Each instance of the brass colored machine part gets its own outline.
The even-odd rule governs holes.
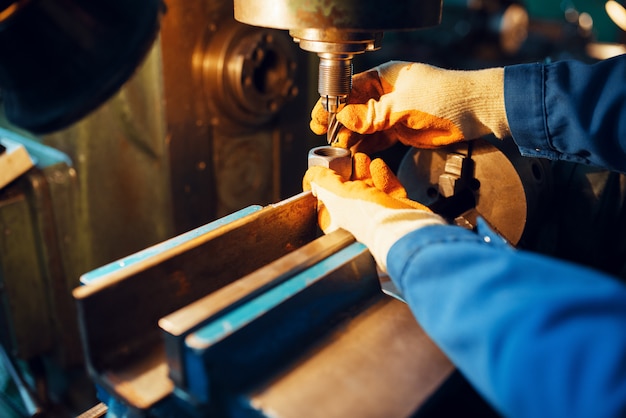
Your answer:
[[[318,89],[324,107],[329,113],[329,143],[333,141],[338,130],[334,116],[346,103],[352,87],[352,60],[355,55],[380,48],[384,31],[409,30],[433,26],[440,22],[442,2],[438,0],[404,1],[390,3],[383,0],[376,0],[364,2],[327,1],[321,0],[308,1],[270,0],[234,0],[235,19],[243,23],[258,26],[289,30],[294,40],[304,50],[316,53],[320,58],[318,82]]]
[[[215,116],[211,124],[222,127],[228,124],[235,127],[246,126],[258,126],[271,120],[286,102],[294,98],[298,93],[295,76],[298,65],[293,46],[286,35],[279,31],[242,25],[234,21],[227,21],[222,24],[218,31],[217,26],[211,27],[205,31],[195,57],[195,69],[202,80],[207,102]]]
[[[548,202],[552,185],[552,177],[548,163],[544,160],[521,157],[513,144],[507,140],[490,142],[484,139],[480,139],[467,143],[455,144],[441,149],[427,150],[411,149],[404,158],[398,170],[398,177],[407,190],[409,198],[420,202],[460,225],[473,228],[480,216],[512,245],[517,245],[531,238],[537,227],[542,211],[537,209]]]
[[[208,1],[168,0],[167,16],[163,21],[160,38],[163,88],[162,97],[148,102],[163,105],[161,109],[167,147],[162,153],[167,157],[171,188],[171,202],[175,233],[181,233],[253,204],[268,204],[293,195],[301,190],[300,179],[292,174],[306,170],[306,159],[299,157],[314,145],[312,134],[310,139],[301,132],[307,116],[303,109],[307,100],[304,87],[308,81],[307,54],[297,48],[286,32],[274,29],[254,27],[234,21],[232,0]]]

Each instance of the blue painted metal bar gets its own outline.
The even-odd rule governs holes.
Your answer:
[[[375,263],[367,249],[361,243],[354,243],[328,257],[233,310],[216,315],[214,320],[185,339],[185,363],[187,378],[186,387],[179,388],[200,404],[212,402],[221,403],[236,392],[244,390],[260,380],[265,379],[308,348],[320,337],[330,332],[335,325],[381,295]]]
[[[290,278],[354,242],[354,237],[346,231],[340,230],[322,236],[308,243],[302,247],[243,277],[234,284],[223,288],[159,320],[159,326],[163,331],[163,335],[169,369],[169,376],[177,386],[186,387],[186,379],[184,361],[185,340],[187,336],[205,326],[217,317],[237,309],[270,289],[283,283]]]
[[[241,219],[249,215],[262,209],[262,206],[256,205],[252,205],[219,219],[155,245],[118,260],[95,269],[81,276],[81,284],[85,285],[90,284],[111,274],[141,262],[147,262],[149,259],[185,244],[200,236],[224,226],[238,219]]]
[[[5,138],[19,143],[23,145],[29,153],[33,159],[36,166],[42,169],[56,164],[63,163],[70,167],[72,166],[72,162],[68,155],[58,150],[38,142],[33,138],[26,137],[25,135],[2,127],[0,127],[0,138]]]
[[[215,320],[189,337],[186,342],[187,346],[193,350],[205,350],[211,346],[224,340],[262,316],[270,310],[275,308],[295,295],[305,290],[342,264],[348,259],[358,256],[365,248],[362,244],[356,243],[343,250],[338,252],[264,293],[247,303]]]

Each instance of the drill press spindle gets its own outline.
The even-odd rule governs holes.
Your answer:
[[[351,1],[339,0],[234,0],[234,9],[235,19],[241,22],[257,26],[287,29],[294,40],[304,50],[318,54],[320,59],[318,85],[318,90],[324,107],[329,113],[327,139],[329,144],[336,142],[340,126],[336,119],[336,115],[346,103],[352,87],[352,58],[358,54],[379,49],[384,31],[398,31],[418,29],[437,25],[441,19],[442,0],[406,0],[391,2],[384,0]]]

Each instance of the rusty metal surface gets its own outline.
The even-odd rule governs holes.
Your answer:
[[[411,416],[447,377],[453,370],[453,366],[417,324],[407,305],[391,297],[381,295],[379,301],[338,329],[321,344],[303,355],[302,359],[279,376],[251,393],[250,402],[252,407],[268,416],[279,418],[297,417],[326,418],[351,416],[366,418]]]
[[[161,44],[163,60],[163,82],[165,105],[164,111],[167,122],[167,139],[169,147],[169,162],[171,182],[172,206],[175,232],[182,233],[212,220],[215,216],[215,194],[212,140],[211,115],[207,108],[200,80],[193,74],[193,57],[200,35],[212,21],[219,19],[224,13],[226,1],[203,2],[179,0],[168,1],[168,11],[162,23],[161,36]]]
[[[168,369],[162,344],[156,344],[137,354],[137,357],[133,360],[109,369],[103,370],[101,375],[93,380],[100,384],[110,393],[126,402],[134,408],[146,410],[151,407],[157,402],[170,394],[174,388],[172,381],[168,378]]]
[[[116,392],[118,387],[129,393],[142,394],[141,399],[132,399],[135,404],[149,405],[165,396],[172,387],[163,371],[164,355],[155,355],[161,360],[147,363],[141,361],[163,350],[157,323],[160,318],[202,297],[300,247],[313,239],[316,233],[316,199],[309,193],[302,193],[292,198],[266,207],[259,211],[237,220],[157,256],[157,261],[149,259],[112,273],[75,290],[83,341],[90,371],[95,380]],[[155,367],[160,378],[143,379],[142,375],[153,374]],[[136,367],[139,372],[128,377],[126,373]],[[150,389],[142,391],[143,383],[150,385]],[[125,385],[118,385],[119,377]]]

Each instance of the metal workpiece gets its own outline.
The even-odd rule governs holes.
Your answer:
[[[168,376],[163,343],[158,325],[159,319],[223,287],[311,241],[316,235],[316,200],[308,191],[283,201],[249,212],[245,210],[226,219],[222,219],[163,243],[84,275],[81,280],[85,285],[74,290],[87,366],[93,380],[113,396],[136,408],[147,409],[172,393],[173,386]]]
[[[329,168],[333,170],[343,177],[344,179],[349,180],[352,174],[352,159],[351,152],[348,150],[343,148],[331,146],[320,146],[310,150],[308,154],[308,167],[319,166]]]

